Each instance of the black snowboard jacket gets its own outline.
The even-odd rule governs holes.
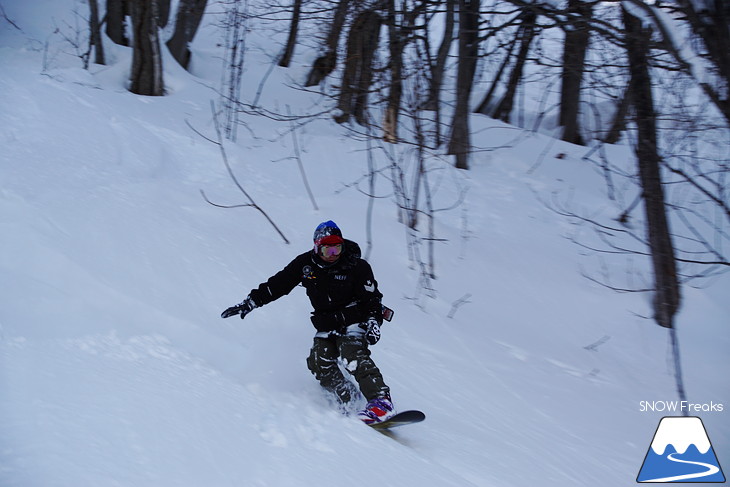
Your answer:
[[[313,251],[302,253],[293,260],[283,269],[250,292],[249,296],[257,306],[262,306],[290,293],[299,283],[305,288],[313,308],[311,320],[317,331],[342,331],[349,325],[366,321],[372,317],[382,324],[382,315],[381,294],[369,263],[361,258],[360,246],[353,241],[345,240],[341,257],[333,264],[326,263]]]

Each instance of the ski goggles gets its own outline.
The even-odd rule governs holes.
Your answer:
[[[324,257],[333,257],[338,256],[342,253],[343,248],[342,244],[337,244],[333,245],[320,245],[320,255]]]

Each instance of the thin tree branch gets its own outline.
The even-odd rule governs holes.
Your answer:
[[[219,147],[224,164],[231,179],[244,196],[248,199],[250,203],[232,206],[227,206],[215,204],[211,202],[207,198],[201,189],[201,193],[206,201],[214,206],[224,208],[247,207],[253,207],[263,215],[281,237],[287,245],[291,243],[265,211],[255,203],[253,199],[243,187],[234,173],[230,164],[222,141],[222,137],[220,127],[216,113],[214,101],[210,100],[211,108],[217,140],[214,140],[204,136],[196,130],[186,121],[187,125],[194,131],[202,137]]]

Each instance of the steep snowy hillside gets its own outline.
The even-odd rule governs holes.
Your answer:
[[[298,170],[288,124],[248,115],[236,144],[226,143],[226,153],[243,186],[292,241],[287,245],[253,208],[220,209],[204,202],[200,190],[220,205],[247,203],[226,172],[219,149],[189,128],[215,138],[209,100],[216,100],[217,60],[203,56],[216,43],[213,34],[202,38],[196,78],[165,58],[168,97],[140,98],[124,89],[131,53],[110,46],[111,65],[83,70],[50,33],[78,2],[34,2],[0,2],[16,27],[0,22],[0,287],[0,483],[3,487],[194,486],[538,486],[543,487],[632,485],[664,410],[646,411],[641,401],[676,401],[667,333],[649,320],[649,296],[615,293],[590,282],[580,273],[625,272],[624,261],[587,258],[570,238],[588,231],[545,207],[553,197],[591,212],[607,211],[602,180],[581,158],[585,150],[478,117],[473,122],[484,146],[514,140],[510,147],[477,155],[468,173],[443,166],[434,171],[436,205],[446,207],[465,193],[464,203],[437,216],[436,275],[432,296],[420,289],[386,177],[378,179],[370,260],[387,304],[397,312],[373,351],[399,409],[422,409],[427,422],[382,434],[338,413],[304,365],[314,331],[308,319],[310,308],[302,288],[244,319],[220,320],[220,312],[311,246],[311,233],[319,222],[332,218],[350,238],[366,247],[368,199],[354,184],[367,173],[365,145],[344,136],[340,127],[324,119],[297,132],[303,160],[319,209],[313,209]],[[694,404],[730,406],[729,276],[722,276],[703,289],[686,288],[679,326],[688,396]],[[304,110],[317,100],[285,86],[289,72],[272,72],[261,103]],[[730,466],[730,424],[727,410],[699,411],[721,465]],[[269,66],[251,61],[243,89],[253,94]],[[636,257],[633,271],[646,273],[648,263]]]

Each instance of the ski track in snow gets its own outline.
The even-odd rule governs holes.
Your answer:
[[[23,411],[6,408],[3,423],[3,437],[31,437],[39,440],[31,451],[41,456],[29,464],[12,450],[4,449],[0,478],[3,486],[41,484],[45,486],[106,485],[111,481],[124,485],[154,485],[159,471],[169,470],[161,481],[167,485],[199,485],[198,481],[214,485],[238,485],[241,478],[251,479],[253,485],[270,485],[266,479],[275,478],[284,485],[310,485],[314,482],[335,482],[325,465],[333,459],[345,459],[354,465],[366,451],[399,456],[399,469],[376,467],[361,480],[387,482],[388,476],[416,469],[424,462],[431,465],[426,476],[407,474],[412,481],[424,483],[438,473],[442,485],[474,485],[452,470],[440,466],[405,435],[394,433],[389,438],[331,410],[315,408],[293,395],[273,398],[262,384],[241,385],[174,347],[163,336],[134,336],[125,340],[112,333],[39,343],[19,337],[6,337],[0,348],[4,363],[12,366],[4,371],[11,379],[5,393],[27,407]],[[332,443],[334,438],[344,436],[358,448],[343,452]],[[56,469],[70,473],[70,479],[56,477]],[[272,456],[283,463],[272,472],[264,465],[277,465]],[[110,456],[114,451],[125,452],[121,457]],[[82,467],[86,464],[95,465],[91,472]],[[250,442],[261,445],[252,451]],[[24,417],[36,418],[33,422],[24,421]],[[321,406],[328,406],[327,401],[318,400]],[[225,450],[217,442],[224,440]]]

